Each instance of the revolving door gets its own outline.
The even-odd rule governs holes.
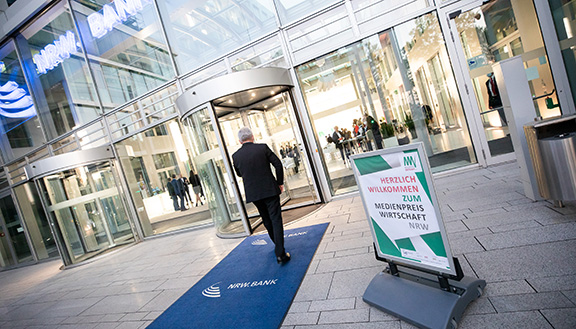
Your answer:
[[[26,168],[28,176],[34,179],[40,192],[64,265],[71,265],[95,256],[118,246],[134,242],[135,236],[128,214],[121,187],[116,184],[120,181],[115,169],[115,164],[109,147],[84,151],[78,151],[37,161]]]
[[[261,222],[254,204],[245,204],[243,180],[235,175],[231,158],[232,154],[241,147],[236,134],[241,127],[250,127],[253,131],[256,143],[266,143],[282,161],[284,169],[285,191],[281,194],[282,211],[321,202],[308,155],[308,149],[302,133],[292,93],[292,85],[287,70],[272,68],[266,68],[235,73],[208,81],[188,91],[177,100],[186,134],[193,148],[190,153],[194,155],[194,164],[201,179],[217,230],[218,237],[232,237],[250,234]]]

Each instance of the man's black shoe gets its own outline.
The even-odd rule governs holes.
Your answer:
[[[278,264],[282,264],[288,262],[291,258],[290,254],[289,253],[285,253],[285,254],[279,257],[277,257],[277,260]]]

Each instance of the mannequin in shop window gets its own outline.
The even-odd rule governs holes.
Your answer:
[[[497,84],[493,73],[491,72],[487,74],[488,79],[486,82],[487,91],[488,95],[488,105],[489,109],[496,109],[498,112],[503,126],[507,126],[506,117],[502,106],[502,102],[500,96]]]

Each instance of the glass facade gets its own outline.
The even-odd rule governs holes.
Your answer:
[[[254,209],[242,203],[227,163],[237,144],[234,131],[247,124],[280,155],[289,148],[302,151],[298,166],[285,156],[287,189],[282,200],[330,200],[333,196],[358,190],[348,160],[351,154],[416,142],[423,143],[434,173],[473,164],[492,164],[485,156],[507,155],[513,151],[505,116],[493,97],[494,86],[489,80],[493,64],[515,56],[522,56],[533,98],[535,116],[549,117],[563,114],[555,90],[571,87],[575,96],[574,0],[549,0],[566,72],[571,86],[556,86],[546,49],[532,1],[495,0],[470,10],[469,2],[451,1],[316,0],[310,1],[266,0],[221,0],[199,1],[167,0],[56,0],[0,43],[0,189],[3,214],[0,223],[0,267],[61,255],[70,264],[124,243],[167,232],[213,224],[220,234],[242,230],[241,214],[254,215]],[[296,87],[278,94],[278,104],[252,104],[231,114],[207,104],[180,122],[175,104],[177,96],[212,77],[269,66],[288,69]],[[29,179],[24,168],[38,160],[100,146],[113,146],[115,158]],[[200,192],[186,195],[187,213],[176,212],[167,188],[168,176],[191,178],[197,174],[201,182]]]
[[[0,133],[2,148],[2,157],[7,161],[23,156],[42,144],[45,140],[39,123],[38,114],[36,107],[33,103],[31,95],[13,42],[10,42],[0,48]]]
[[[272,0],[261,0],[257,1],[245,0],[234,1],[228,0],[194,1],[180,0],[160,0],[158,4],[172,49],[180,72],[184,73],[199,67],[227,53],[276,30],[276,18]]]
[[[42,17],[27,28],[17,38],[18,45],[21,49],[25,65],[28,71],[32,91],[36,99],[36,103],[43,126],[49,139],[54,139],[99,117],[101,113],[93,83],[90,77],[88,69],[75,27],[70,10],[66,3],[61,2]]]
[[[113,2],[102,0],[73,1],[72,5],[96,84],[105,111],[111,110],[135,98],[140,96],[174,78],[175,74],[164,36],[160,27],[160,22],[153,2],[147,1],[120,1]]]
[[[431,13],[400,25],[392,29],[373,36],[297,67],[300,83],[322,152],[327,174],[334,194],[349,192],[357,189],[348,157],[352,154],[415,142],[422,142],[427,152],[433,171],[444,170],[476,162],[465,117],[436,14]]]
[[[534,100],[533,116],[547,118],[560,115],[561,113],[548,59],[539,27],[534,6],[531,2],[523,4],[508,0],[500,0],[462,13],[454,19],[460,40],[461,48],[467,63],[466,68],[469,73],[477,103],[484,133],[486,138],[491,156],[503,155],[514,151],[511,138],[509,133],[508,122],[493,72],[492,65],[515,56],[521,56],[525,67],[531,94]]]
[[[552,11],[555,27],[557,33],[564,62],[570,83],[572,94],[576,103],[576,40],[575,36],[576,30],[576,0],[549,0],[550,7]]]

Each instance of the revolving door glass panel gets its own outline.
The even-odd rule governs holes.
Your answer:
[[[0,199],[0,267],[5,267],[33,260],[33,257],[28,243],[15,205],[11,196],[9,195]],[[4,221],[6,231],[4,233],[3,228],[2,221]],[[12,255],[12,249],[14,253]]]
[[[37,182],[47,204],[47,210],[56,229],[57,238],[63,249],[63,259],[66,265],[73,264],[94,256],[110,248],[133,241],[134,237],[127,213],[118,188],[115,183],[119,181],[109,161],[100,163],[78,167],[40,178]]]
[[[284,168],[284,191],[281,196],[283,210],[294,207],[318,202],[319,198],[313,185],[313,179],[309,164],[304,152],[305,148],[293,116],[294,110],[293,104],[288,90],[280,91],[273,87],[265,87],[255,90],[243,91],[214,101],[216,114],[228,152],[230,156],[242,147],[236,135],[241,127],[250,127],[254,135],[255,143],[266,143],[281,160]],[[255,206],[251,203],[245,205],[252,228],[258,222],[258,212]],[[243,200],[245,200],[243,181],[241,177],[235,177]],[[245,100],[240,104],[229,103],[231,101]],[[263,98],[259,95],[267,95]],[[251,103],[250,98],[255,99]]]
[[[249,234],[243,224],[241,214],[233,192],[233,187],[228,170],[223,159],[222,153],[209,111],[209,107],[204,107],[183,119],[183,123],[189,143],[193,166],[192,171],[199,176],[201,186],[200,191],[203,201],[207,202],[209,210],[217,231],[217,235],[223,237],[240,236]]]

